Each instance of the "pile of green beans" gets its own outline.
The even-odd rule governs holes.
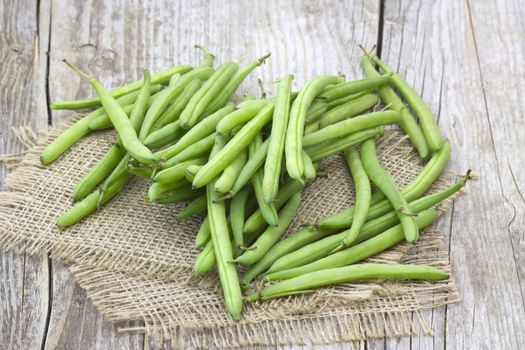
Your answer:
[[[414,245],[419,236],[419,231],[436,221],[439,215],[435,207],[461,189],[469,178],[469,174],[444,190],[424,196],[445,168],[451,153],[450,144],[441,134],[430,108],[406,81],[378,58],[366,51],[361,62],[367,78],[349,81],[339,76],[326,75],[313,78],[297,91],[293,91],[294,75],[288,74],[280,79],[271,99],[264,91],[259,99],[249,95],[237,104],[233,95],[246,77],[269,58],[269,53],[242,68],[231,60],[214,69],[215,56],[199,45],[205,56],[199,66],[179,65],[161,73],[151,74],[145,69],[143,79],[109,91],[98,81],[67,61],[68,66],[91,83],[99,97],[75,101],[53,102],[52,109],[73,109],[96,108],[67,129],[42,151],[41,162],[49,166],[82,138],[98,130],[114,128],[117,137],[107,152],[79,182],[73,192],[74,206],[58,218],[57,225],[65,229],[97,211],[126,187],[134,174],[150,182],[145,200],[161,204],[178,204],[176,218],[181,221],[193,218],[203,220],[192,244],[198,252],[194,262],[194,276],[202,276],[216,268],[221,284],[226,308],[234,321],[241,318],[244,302],[307,293],[316,288],[358,280],[375,279],[395,279],[438,280],[447,278],[448,274],[429,266],[369,264],[355,264],[404,241]],[[296,222],[304,188],[319,176],[320,162],[340,152],[344,153],[355,190],[355,205],[294,232],[288,232],[291,225]],[[426,165],[414,181],[401,191],[379,161],[376,152],[376,143],[388,125],[400,126]],[[250,289],[254,279],[262,279],[266,285],[245,298],[242,292]],[[236,265],[249,266],[240,276]]]

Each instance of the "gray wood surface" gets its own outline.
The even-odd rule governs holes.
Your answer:
[[[449,248],[453,273],[463,300],[460,304],[425,312],[424,316],[435,329],[435,337],[423,336],[365,341],[361,347],[371,349],[525,349],[525,214],[525,143],[523,122],[525,99],[524,5],[518,1],[277,1],[116,1],[58,0],[22,1],[0,0],[0,153],[15,153],[23,149],[11,128],[27,124],[36,130],[61,121],[69,112],[49,111],[46,103],[50,100],[90,96],[91,89],[59,61],[66,58],[86,68],[109,86],[137,78],[145,66],[154,72],[179,62],[197,63],[201,54],[191,47],[197,43],[206,46],[223,60],[230,59],[245,63],[271,50],[272,58],[242,85],[242,90],[257,91],[256,76],[269,82],[287,72],[294,72],[298,86],[316,74],[342,72],[349,77],[360,77],[358,43],[368,47],[376,44],[382,58],[404,75],[424,97],[438,117],[441,130],[451,140],[454,152],[448,169],[461,172],[471,167],[482,176],[469,184],[467,192],[439,222]],[[158,343],[139,334],[118,333],[90,303],[64,266],[45,257],[32,257],[14,252],[0,252],[0,349],[135,349],[158,348]],[[338,344],[322,348],[347,349],[346,345]],[[0,166],[0,179],[5,178],[5,169]]]

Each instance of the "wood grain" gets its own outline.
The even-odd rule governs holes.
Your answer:
[[[525,308],[525,212],[523,114],[525,80],[523,35],[525,10],[518,1],[483,2],[479,1],[312,1],[225,1],[220,0],[168,1],[41,0],[37,2],[0,0],[0,153],[13,153],[23,149],[10,128],[28,124],[36,129],[59,122],[71,112],[47,111],[47,100],[87,97],[94,94],[89,86],[60,62],[65,57],[98,77],[109,87],[137,79],[144,68],[157,71],[178,63],[198,63],[202,54],[192,46],[199,43],[217,54],[218,62],[234,59],[244,65],[271,50],[272,58],[244,82],[238,94],[257,91],[257,77],[262,78],[270,96],[275,86],[271,82],[286,73],[293,72],[297,88],[314,75],[342,72],[349,78],[361,77],[358,44],[379,46],[382,58],[400,72],[421,93],[438,117],[442,132],[452,141],[454,152],[448,169],[461,172],[470,166],[482,176],[468,185],[467,192],[439,222],[450,250],[453,272],[463,299],[461,304],[422,313],[435,331],[436,337],[420,336],[364,342],[357,347],[370,349],[525,348]],[[63,265],[39,258],[0,251],[0,349],[128,349],[159,348],[160,342],[136,334],[118,334],[86,298]],[[325,349],[350,349],[349,344],[336,344]],[[0,180],[6,171],[0,167]]]

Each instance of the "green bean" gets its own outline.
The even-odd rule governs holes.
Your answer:
[[[211,237],[217,264],[220,279],[224,295],[225,303],[228,310],[234,320],[238,320],[243,306],[243,299],[235,265],[230,263],[233,258],[232,246],[230,241],[229,232],[230,232],[227,221],[226,214],[225,203],[221,201],[217,202],[213,200],[219,195],[213,189],[214,185],[213,181],[207,185],[206,191],[208,208],[208,220],[211,232]],[[225,141],[222,137],[218,137],[217,142],[212,151],[211,158],[219,153],[223,146]]]
[[[305,135],[319,130],[320,128],[320,122],[315,122],[317,123],[312,123],[305,126],[304,133]]]
[[[207,184],[213,179],[244,150],[253,139],[260,131],[272,118],[274,105],[273,103],[269,103],[258,113],[259,114],[242,127],[232,139],[228,142],[226,146],[213,157],[209,161],[197,174],[193,182],[193,186],[196,188],[200,188]]]
[[[368,78],[347,82],[333,86],[332,88],[327,89],[321,93],[321,96],[324,97],[326,102],[330,102],[339,98],[358,93],[366,90],[375,89],[379,87],[391,83],[391,74],[387,75],[382,76],[375,78]]]
[[[176,182],[185,178],[185,170],[188,166],[193,165],[202,165],[206,163],[208,157],[201,157],[185,161],[173,166],[173,167],[166,168],[161,171],[157,173],[153,179],[155,182],[168,184],[171,183]]]
[[[170,158],[165,162],[164,167],[167,168],[171,167],[183,161],[207,155],[213,147],[215,140],[217,136],[216,133],[213,133],[194,143],[176,155]]]
[[[215,55],[214,55],[211,53],[205,48],[199,45],[195,45],[194,47],[199,49],[203,51],[205,55],[203,60],[199,66],[200,67],[213,67],[213,64],[215,60]]]
[[[172,87],[175,86],[181,77],[181,74],[179,73],[175,73],[177,74],[172,75],[169,81],[168,86],[168,87]]]
[[[451,151],[450,143],[446,140],[440,152],[435,153],[425,167],[412,183],[405,188],[401,192],[407,201],[411,201],[421,196],[433,183],[439,176],[449,160]],[[317,225],[323,229],[332,229],[336,230],[350,228],[353,218],[354,206],[328,217],[320,220]],[[388,200],[382,200],[383,198],[379,192],[375,192],[372,196],[371,206],[368,218],[377,217],[390,211],[392,208]]]
[[[145,138],[144,143],[148,148],[154,149],[162,147],[176,141],[184,134],[184,130],[180,127],[180,123],[178,120],[166,125],[159,129],[154,131]]]
[[[430,108],[423,99],[399,74],[395,72],[378,58],[374,56],[372,58],[377,65],[385,72],[391,74],[391,80],[393,84],[408,103],[418,117],[421,125],[422,131],[425,137],[426,143],[432,152],[437,152],[442,146],[444,140],[438,127],[437,122]]]
[[[348,148],[359,144],[368,139],[377,137],[383,135],[384,131],[383,127],[375,127],[377,128],[366,129],[354,133],[347,136],[335,139],[305,148],[306,153],[309,155],[313,162],[319,161]]]
[[[164,112],[157,121],[156,126],[160,127],[177,121],[181,113],[184,109],[193,95],[198,91],[201,86],[201,80],[197,78],[191,81],[184,89],[181,93],[175,100]]]
[[[233,185],[228,194],[218,199],[222,200],[234,197],[251,179],[254,175],[261,167],[264,163],[269,146],[269,138],[262,143],[249,158]]]
[[[385,105],[389,106],[390,109],[400,112],[402,117],[400,124],[405,133],[408,135],[410,140],[417,150],[421,158],[427,158],[429,151],[425,138],[415,119],[394,90],[389,85],[385,85],[378,88],[378,94]],[[374,67],[368,56],[364,55],[362,59],[361,63],[366,75],[370,77],[380,77],[380,74]]]
[[[316,176],[316,168],[313,163],[312,160],[308,154],[303,150],[302,153],[304,168],[304,176],[305,180],[309,182],[314,180]]]
[[[250,268],[242,277],[242,284],[247,285],[256,277],[267,270],[273,263],[281,257],[323,237],[333,232],[334,231],[322,231],[312,227],[308,227],[291,234],[284,239],[278,242],[265,254],[263,258]]]
[[[60,109],[73,110],[87,108],[101,105],[101,98],[90,98],[88,99],[65,101],[56,101],[50,104],[50,108],[56,110]],[[169,81],[170,77],[174,74],[179,73],[185,73],[191,71],[192,67],[188,65],[180,65],[163,72],[156,74],[151,77],[151,84],[163,84]],[[125,95],[140,89],[143,84],[143,79],[130,84],[111,90],[110,95],[115,98]]]
[[[247,76],[250,73],[257,67],[263,64],[268,57],[270,57],[270,53],[266,55],[261,57],[243,69],[239,71],[236,75],[231,78],[218,94],[207,107],[206,110],[207,113],[212,113],[219,109],[229,101],[235,91],[242,82]]]
[[[126,166],[126,170],[131,174],[137,176],[147,179],[151,179],[153,173],[153,169],[150,167],[140,167],[132,166],[129,162]]]
[[[88,173],[83,178],[76,186],[73,192],[73,200],[77,201],[82,199],[92,192],[94,188],[108,176],[118,164],[122,158],[126,153],[125,149],[118,143],[115,143]]]
[[[214,251],[213,243],[210,239],[205,245],[203,250],[196,256],[194,266],[194,275],[198,277],[202,276],[213,268],[216,264],[216,259]]]
[[[188,165],[184,170],[184,175],[187,181],[191,183],[193,180],[196,174],[202,167],[201,165]]]
[[[292,106],[290,111],[288,127],[286,132],[285,147],[286,168],[289,176],[298,181],[303,181],[304,173],[304,167],[302,154],[303,144],[303,135],[306,113],[312,103],[314,98],[329,85],[340,82],[341,78],[333,76],[320,76],[310,81],[302,88]]]
[[[353,179],[356,197],[354,214],[351,228],[350,229],[342,242],[342,248],[348,247],[357,237],[366,220],[370,206],[371,198],[371,189],[370,180],[362,164],[358,150],[353,147],[345,150],[345,157]]]
[[[184,129],[188,129],[195,125],[204,112],[206,108],[214,97],[218,95],[226,82],[234,75],[238,68],[238,64],[231,62],[227,62],[220,66],[215,72],[192,97],[185,108],[182,112],[179,118],[181,125]]]
[[[90,82],[100,96],[102,104],[117,132],[125,149],[137,160],[144,164],[152,164],[156,161],[150,150],[141,143],[128,117],[119,104],[108,92],[99,81],[89,76],[78,68],[66,61],[67,65],[71,67],[75,71]]]
[[[103,193],[99,190],[93,192],[82,200],[78,202],[58,219],[57,226],[62,229],[69,227],[80,221],[98,208],[100,204],[104,204],[117,194],[127,182],[129,174],[124,173],[117,182],[113,183],[107,191]]]
[[[246,265],[252,265],[259,261],[266,253],[284,233],[292,221],[300,204],[301,194],[299,191],[291,197],[283,208],[279,213],[278,225],[266,229],[259,238],[255,241],[251,247],[246,250],[243,254],[234,260],[235,263]]]
[[[345,136],[362,130],[384,125],[398,123],[402,117],[397,111],[383,111],[381,112],[374,112],[338,122],[323,128],[316,132],[314,132],[304,136],[303,146],[306,147],[321,143],[332,139]]]
[[[259,208],[259,210],[264,220],[269,224],[274,226],[278,226],[278,216],[277,211],[273,203],[267,204],[264,200],[262,192],[262,169],[258,170],[252,178],[252,184],[255,194]],[[262,135],[260,132],[254,139],[254,140],[249,146],[249,156],[251,156],[255,153],[257,148],[259,148],[262,143]]]
[[[171,146],[154,154],[158,158],[156,159],[164,158],[168,159],[173,157],[186,149],[200,140],[213,133],[218,122],[224,117],[234,110],[234,106],[233,103],[228,103],[227,105],[201,121],[190,130],[186,134],[180,138],[178,142]]]
[[[204,194],[204,191],[200,190],[194,190],[189,186],[184,186],[186,187],[181,187],[169,192],[164,193],[162,197],[156,199],[156,203],[161,204],[173,204],[181,202],[195,199]]]
[[[329,102],[325,100],[314,101],[311,106],[307,112],[306,120],[306,124],[309,125],[318,121],[324,117],[325,112],[329,111],[341,105],[365,95],[370,94],[374,90],[364,90],[364,91],[354,94],[342,97]]]
[[[252,193],[251,188],[244,188],[231,200],[230,207],[230,218],[232,233],[234,241],[235,246],[239,248],[244,247],[244,242],[243,229],[245,221],[246,209],[248,198]]]
[[[189,184],[183,179],[179,179],[179,180],[167,183],[162,183],[156,182],[150,185],[148,191],[148,201],[153,202],[158,199],[172,192],[177,189],[183,187],[185,187]]]
[[[239,109],[245,109],[245,108],[249,110],[256,109],[254,110],[260,111],[264,106],[270,102],[274,101],[274,99],[245,99],[238,104],[237,104],[236,108]]]
[[[376,148],[374,139],[368,139],[361,144],[361,160],[364,168],[370,179],[388,199],[394,209],[398,214],[407,242],[412,243],[416,242],[418,238],[418,229],[411,211],[408,206],[408,202],[403,196],[391,177],[381,166],[377,158]]]
[[[250,104],[246,107],[238,108],[226,116],[218,123],[216,128],[217,132],[224,134],[229,132],[238,126],[244,124],[254,118],[268,102],[260,103],[259,99],[258,101],[253,101],[254,103]]]
[[[306,274],[295,278],[277,283],[265,288],[260,292],[249,297],[250,301],[261,299],[268,299],[311,292],[313,289],[325,286],[360,280],[380,279],[383,280],[402,280],[406,279],[419,280],[442,280],[448,278],[448,273],[433,267],[424,265],[382,264],[375,264],[368,263],[323,270]]]
[[[160,92],[159,95],[149,108],[145,117],[144,122],[141,129],[139,134],[139,138],[143,141],[154,131],[154,127],[160,117],[167,108],[170,103],[183,91],[178,84],[174,86],[170,86]]]
[[[177,214],[177,219],[181,220],[185,220],[191,217],[191,216],[201,214],[206,212],[207,208],[206,196],[205,195],[201,195],[195,199],[190,202],[186,207]]]
[[[263,198],[266,203],[271,203],[274,201],[279,189],[279,183],[281,171],[281,167],[284,154],[284,148],[286,132],[290,110],[290,97],[292,85],[293,75],[287,75],[281,79],[278,86],[272,123],[271,131],[264,169],[263,176],[262,190]]]
[[[204,246],[210,241],[211,235],[211,230],[210,232],[208,217],[206,217],[202,222],[198,231],[196,235],[194,247],[199,248]]]
[[[280,259],[275,261],[268,271],[270,273],[304,265],[329,255],[340,243],[348,234],[348,230],[337,234],[329,235],[335,231],[324,229],[318,237],[323,238],[314,243],[309,244],[286,255],[282,255]],[[399,223],[399,218],[396,212],[392,210],[381,216],[373,216],[370,211],[366,222],[363,226],[358,235],[352,244],[354,245],[363,242],[393,226]],[[453,185],[441,191],[431,195],[426,196],[410,202],[409,206],[410,210],[418,213],[428,209],[438,204],[458,191],[464,186],[469,176],[469,172],[465,177]],[[327,235],[331,236],[324,238]]]
[[[290,180],[279,190],[276,201],[273,203],[276,210],[279,210],[286,202],[289,199],[295,194],[301,191],[304,185],[300,182],[295,180]],[[261,210],[256,210],[246,221],[243,230],[245,234],[254,234],[259,232],[266,227],[266,222],[262,214]]]
[[[232,187],[235,181],[239,174],[242,170],[247,160],[247,156],[246,152],[242,152],[237,158],[224,169],[223,173],[219,176],[215,182],[215,186],[214,190],[219,193],[223,194],[227,193]]]
[[[323,128],[329,125],[339,122],[343,120],[360,114],[368,110],[374,106],[379,102],[378,96],[374,94],[366,94],[354,100],[352,100],[333,109],[326,113],[320,121],[320,127]]]
[[[371,238],[353,246],[322,258],[305,265],[274,272],[265,276],[265,280],[271,281],[289,279],[312,272],[327,269],[350,265],[363,260],[369,257],[379,253],[404,240],[403,227],[399,224]],[[419,230],[428,226],[438,218],[438,212],[434,209],[429,209],[420,213],[416,219]]]

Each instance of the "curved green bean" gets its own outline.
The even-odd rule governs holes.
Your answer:
[[[280,282],[265,288],[260,292],[249,297],[250,302],[260,299],[268,299],[290,295],[294,295],[312,292],[313,289],[325,286],[361,280],[377,279],[386,280],[402,280],[406,279],[421,280],[442,280],[448,278],[448,273],[433,267],[424,265],[383,264],[376,264],[366,263],[318,271]]]
[[[182,129],[178,120],[166,125],[161,128],[154,131],[147,136],[144,141],[144,144],[148,147],[152,149],[157,149],[176,141],[184,134],[184,130]]]
[[[190,202],[186,207],[177,214],[177,219],[181,220],[185,220],[191,217],[191,216],[201,214],[206,212],[207,208],[206,196],[205,195],[201,195],[195,199]]]
[[[198,231],[196,235],[195,240],[194,246],[195,248],[199,248],[204,246],[210,241],[211,235],[211,230],[210,232],[208,217],[206,217],[202,222]]]
[[[402,117],[400,124],[404,132],[408,135],[410,140],[418,151],[420,157],[424,159],[428,157],[429,151],[425,138],[415,119],[410,112],[405,106],[402,100],[390,86],[385,85],[378,88],[378,94],[385,105],[389,106],[390,109],[400,112]],[[361,64],[366,75],[370,77],[381,77],[380,73],[376,70],[367,55],[364,55],[361,61]]]
[[[50,109],[61,110],[72,110],[88,108],[101,105],[101,98],[88,98],[88,99],[65,101],[56,101],[50,104]],[[173,74],[180,73],[185,73],[191,71],[192,67],[188,65],[178,65],[166,71],[152,75],[151,80],[151,84],[163,84],[167,83]],[[115,98],[122,96],[140,89],[143,84],[143,79],[130,84],[111,90],[110,95]]]
[[[213,242],[210,240],[208,240],[204,247],[204,249],[196,256],[194,264],[194,275],[198,277],[202,276],[209,271],[214,267],[216,263],[216,259],[214,251]]]
[[[229,235],[230,230],[227,224],[225,203],[221,201],[217,202],[213,200],[219,195],[213,190],[214,182],[207,185],[206,191],[208,210],[208,219],[214,251],[226,306],[233,319],[238,320],[243,307],[243,301],[242,294],[235,265],[230,263],[233,258],[233,253]],[[219,153],[225,142],[222,137],[218,137],[217,142],[212,151],[212,157]]]
[[[371,78],[364,78],[364,79],[347,82],[329,87],[325,91],[320,94],[324,98],[326,102],[330,102],[337,99],[350,95],[368,90],[375,89],[379,87],[391,83],[391,74],[382,76]]]
[[[304,168],[304,179],[309,182],[314,180],[317,172],[312,160],[310,156],[303,149],[302,153]]]
[[[195,45],[194,48],[197,48],[204,52],[204,58],[199,67],[213,67],[213,64],[215,60],[215,55],[210,52],[205,48],[200,45]]]
[[[332,268],[350,265],[363,260],[387,249],[404,240],[403,227],[399,224],[369,239],[352,246],[348,248],[314,261],[308,264],[284,270],[274,272],[265,276],[265,280],[272,281],[289,279],[312,272]],[[433,223],[438,217],[438,212],[434,209],[429,209],[420,213],[416,219],[416,223],[419,229],[423,229]]]
[[[327,126],[341,121],[346,119],[360,114],[368,110],[374,106],[379,102],[378,96],[374,94],[367,94],[343,104],[333,109],[326,113],[320,121],[320,127],[323,128]]]
[[[298,181],[303,181],[304,173],[304,167],[302,154],[303,146],[303,136],[306,114],[308,109],[312,103],[314,98],[329,85],[339,83],[342,78],[334,76],[320,76],[308,82],[301,90],[292,105],[289,116],[289,121],[285,141],[285,150],[286,168],[289,176]]]
[[[444,140],[438,127],[436,118],[434,116],[430,108],[423,99],[398,73],[394,72],[391,68],[378,58],[374,56],[372,58],[377,65],[385,72],[391,74],[391,80],[393,84],[408,103],[418,117],[421,125],[422,131],[425,137],[426,143],[432,152],[437,152],[441,147]]]
[[[188,129],[195,125],[204,112],[207,107],[215,96],[217,96],[226,83],[235,73],[238,69],[238,64],[231,62],[227,62],[220,66],[215,72],[192,97],[180,115],[179,119],[183,128]]]
[[[172,167],[164,169],[157,173],[153,179],[155,182],[167,184],[179,181],[180,180],[185,179],[185,170],[188,166],[193,165],[202,165],[206,163],[208,157],[201,157],[189,160],[188,160],[175,165]]]
[[[249,248],[240,256],[235,259],[234,262],[245,265],[252,265],[258,262],[271,248],[284,233],[292,221],[300,204],[301,197],[301,193],[299,192],[293,195],[279,213],[278,225],[266,229],[253,244],[250,248]]]
[[[242,152],[237,158],[224,169],[222,173],[215,182],[214,190],[219,193],[223,194],[227,193],[232,187],[239,174],[242,170],[247,160],[247,156],[246,152]]]
[[[377,127],[375,128],[362,130],[354,133],[347,136],[335,139],[305,148],[305,152],[309,155],[313,162],[319,161],[348,148],[359,144],[368,139],[377,137],[383,135],[384,131],[383,127]]]
[[[284,149],[286,133],[290,110],[291,92],[293,75],[287,75],[280,80],[277,91],[268,148],[264,168],[262,186],[262,192],[263,198],[266,203],[271,203],[274,201],[279,189],[279,185],[282,161],[284,156]]]
[[[380,112],[374,112],[354,117],[325,127],[315,132],[313,132],[304,136],[303,145],[305,147],[314,145],[336,138],[345,136],[362,130],[385,125],[397,123],[401,120],[401,114],[395,111],[384,111]]]
[[[366,172],[371,180],[381,191],[387,198],[398,215],[406,238],[407,242],[414,243],[418,238],[418,232],[419,232],[412,213],[408,206],[408,202],[404,197],[389,174],[382,168],[377,158],[376,148],[374,139],[368,139],[361,144],[361,161]]]
[[[245,149],[254,138],[271,119],[273,114],[274,103],[268,103],[253,119],[243,126],[227,144],[226,146],[213,157],[209,161],[197,174],[193,182],[193,187],[198,188],[203,187],[212,180]]]

